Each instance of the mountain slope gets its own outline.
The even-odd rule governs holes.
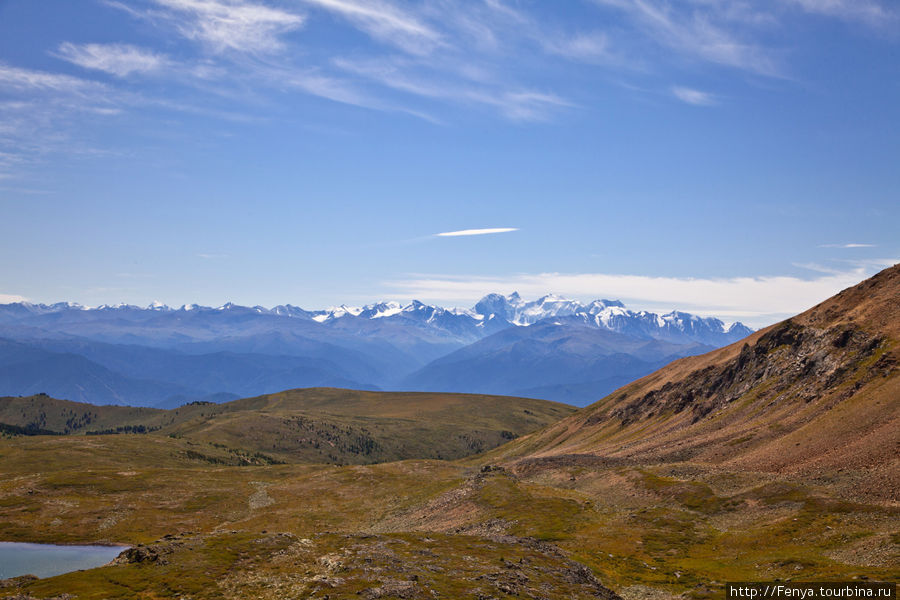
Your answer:
[[[23,430],[72,434],[137,432],[188,440],[198,445],[194,453],[218,462],[223,448],[233,449],[239,459],[272,461],[356,464],[415,458],[458,458],[486,450],[572,414],[572,407],[542,400],[480,395],[372,392],[326,388],[293,390],[218,404],[196,403],[169,410],[93,405],[53,399],[45,395],[0,398],[0,424]]]
[[[194,388],[165,381],[155,381],[149,378],[129,377],[113,371],[78,354],[67,352],[52,352],[20,343],[0,338],[0,392],[11,395],[25,395],[45,393],[78,401],[87,401],[98,404],[152,405],[172,396],[200,397],[206,394]]]
[[[220,352],[211,354],[193,355],[170,350],[130,345],[107,344],[88,340],[39,340],[21,343],[0,338],[0,392],[10,395],[48,394],[52,396],[82,402],[139,406],[175,406],[221,393],[231,394],[232,398],[299,387],[332,386],[372,389],[373,385],[348,377],[349,367],[318,358]]]
[[[242,397],[300,387],[351,387],[361,389],[373,389],[365,377],[375,378],[374,369],[364,369],[359,365],[338,364],[326,358],[222,351],[205,354],[186,353],[173,350],[133,345],[109,344],[82,339],[74,340],[38,340],[30,342],[30,346],[50,351],[78,354],[111,370],[129,377],[165,381],[209,394],[227,391]],[[67,398],[64,394],[51,394]],[[351,378],[355,373],[360,379]]]
[[[710,348],[699,344],[674,344],[653,339],[637,338],[590,326],[573,317],[564,317],[551,321],[543,321],[528,327],[508,328],[430,363],[403,381],[400,385],[407,389],[429,389],[437,391],[500,393],[540,397],[582,405],[604,395],[615,388],[650,372],[678,357],[697,353]]]
[[[833,473],[840,469],[853,469],[861,476],[857,484],[878,497],[897,497],[900,487],[898,461],[900,442],[900,369],[897,358],[900,341],[900,265],[890,268],[795,317],[754,334],[742,342],[699,356],[682,359],[617,391],[559,423],[500,449],[494,456],[508,460],[580,454],[590,454],[617,460],[651,462],[691,460],[741,470],[747,469],[785,473]]]

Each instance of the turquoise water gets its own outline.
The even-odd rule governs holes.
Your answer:
[[[48,577],[72,571],[97,567],[109,562],[126,548],[118,546],[74,546],[5,542],[0,542],[0,579],[30,574],[40,577]]]

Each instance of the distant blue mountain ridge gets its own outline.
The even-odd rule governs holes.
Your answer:
[[[585,304],[550,294],[529,302],[516,295],[488,294],[470,309],[448,309],[415,301],[408,304],[383,302],[361,307],[340,306],[324,310],[307,310],[288,304],[271,308],[241,306],[230,303],[215,308],[189,304],[176,309],[156,303],[144,307],[122,304],[88,308],[72,303],[42,304],[16,303],[0,305],[0,395],[19,395],[44,392],[53,396],[92,403],[172,406],[198,399],[220,400],[312,386],[468,392],[533,396],[581,405],[594,401],[615,388],[680,357],[701,353],[739,340],[753,331],[739,322],[726,326],[721,320],[674,311],[664,315],[627,309],[620,301],[598,300]]]

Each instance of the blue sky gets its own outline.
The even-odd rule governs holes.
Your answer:
[[[584,300],[619,297],[633,308],[681,309],[761,326],[813,304],[900,259],[900,8],[886,0],[566,0],[562,1],[238,0],[0,0],[0,301],[108,303],[294,304],[309,308],[386,299],[429,301],[465,307],[485,293],[519,291],[526,299],[552,292]],[[451,237],[436,234],[481,229],[513,230]]]

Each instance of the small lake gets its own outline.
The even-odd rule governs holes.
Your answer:
[[[0,542],[0,579],[30,574],[43,578],[83,569],[88,569],[104,565],[113,559],[127,547],[121,546],[81,546],[4,542]]]

